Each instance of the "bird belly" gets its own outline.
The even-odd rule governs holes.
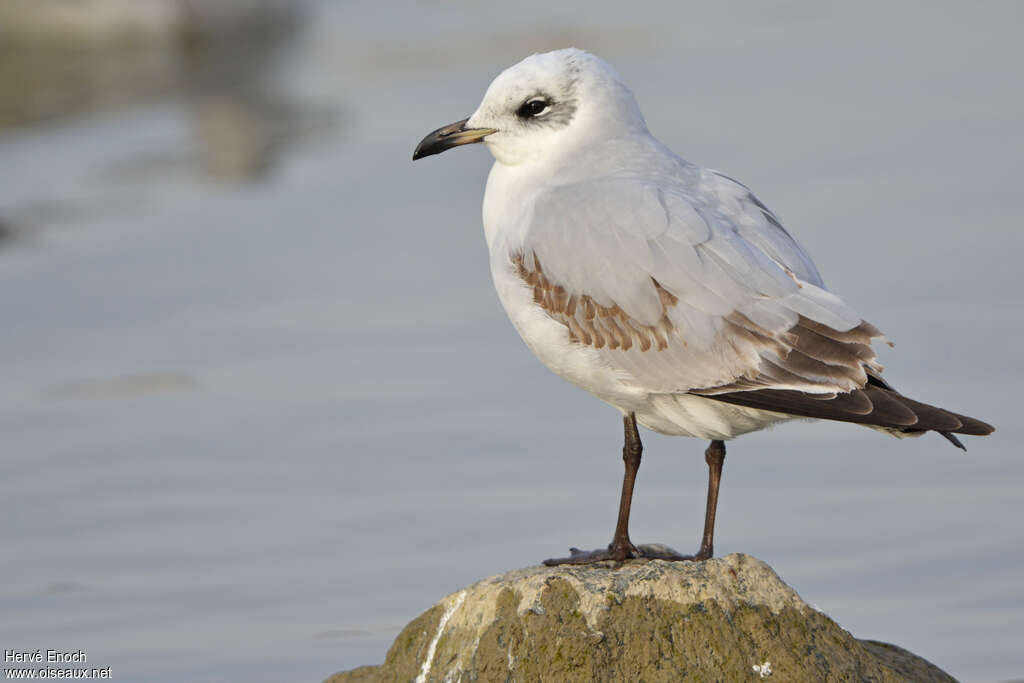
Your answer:
[[[764,429],[780,422],[791,420],[793,416],[773,412],[733,405],[696,395],[682,393],[678,394],[651,394],[643,407],[634,411],[639,423],[652,430],[667,435],[693,436],[705,439],[730,439],[743,434]]]
[[[704,397],[682,393],[652,393],[640,386],[626,370],[614,367],[594,349],[571,339],[569,329],[534,302],[533,291],[507,263],[500,259],[491,268],[498,295],[511,321],[531,351],[554,373],[619,409],[623,414],[634,413],[639,423],[654,431],[669,435],[692,436],[705,439],[727,439],[792,418],[786,415],[718,402]]]
[[[568,328],[549,314],[534,302],[532,289],[512,269],[510,264],[496,264],[492,272],[497,293],[511,321],[530,350],[553,372],[574,384],[623,410],[629,410],[644,400],[647,393],[628,384],[629,374],[614,368],[593,349],[571,340]]]

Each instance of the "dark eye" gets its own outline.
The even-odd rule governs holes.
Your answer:
[[[517,116],[524,119],[537,117],[549,110],[550,104],[546,98],[540,97],[534,97],[523,103],[517,111]]]

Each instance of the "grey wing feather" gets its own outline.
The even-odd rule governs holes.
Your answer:
[[[594,347],[609,365],[622,371],[624,378],[656,392],[731,391],[741,388],[770,388],[823,393],[848,392],[867,383],[867,370],[880,371],[869,341],[881,334],[825,288],[811,259],[746,187],[722,175],[692,167],[688,177],[607,177],[550,189],[536,198],[520,243],[510,250],[522,258],[517,266],[525,279],[532,279],[536,301],[568,326],[574,339]]]

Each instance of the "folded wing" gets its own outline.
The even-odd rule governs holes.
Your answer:
[[[882,334],[826,289],[810,259],[773,216],[744,186],[710,171],[695,171],[692,179],[611,177],[555,188],[538,197],[525,218],[522,243],[511,248],[514,269],[533,289],[535,302],[567,327],[574,341],[592,347],[627,379],[653,392],[687,392],[720,393],[765,388],[825,394],[852,391],[867,384],[868,371],[881,372],[869,343]]]

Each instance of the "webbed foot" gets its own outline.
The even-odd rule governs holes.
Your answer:
[[[657,559],[673,561],[698,561],[708,558],[700,555],[682,555],[664,544],[651,544],[635,545],[631,543],[618,547],[613,543],[604,549],[588,551],[583,551],[576,548],[570,548],[570,555],[566,557],[549,559],[542,561],[545,566],[555,566],[565,564],[574,564],[578,565],[605,562],[623,562],[627,560],[648,560]]]

